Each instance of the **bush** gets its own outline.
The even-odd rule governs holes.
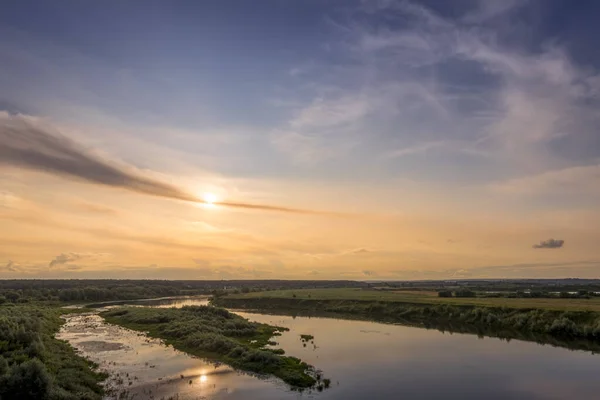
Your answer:
[[[448,290],[438,291],[438,297],[440,297],[447,298],[452,297],[452,292]]]
[[[0,389],[1,398],[8,400],[13,399],[17,400],[26,399],[44,400],[48,399],[50,394],[51,380],[45,366],[38,359],[34,359],[11,368],[9,374],[5,377]]]

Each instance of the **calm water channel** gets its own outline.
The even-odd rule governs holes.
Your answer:
[[[224,365],[217,365],[189,356],[144,335],[107,324],[95,313],[69,316],[59,335],[111,374],[107,386],[125,388],[137,399],[159,399],[174,396],[178,399],[230,399],[261,400],[307,398],[350,400],[367,399],[488,399],[596,399],[600,390],[600,355],[517,341],[507,342],[491,338],[480,339],[472,335],[442,333],[438,331],[361,321],[352,321],[321,318],[278,316],[238,312],[251,320],[287,327],[291,329],[275,339],[288,355],[296,356],[322,370],[324,375],[332,380],[331,388],[320,393],[313,391],[300,394],[289,390],[286,385],[277,380],[240,373]],[[144,306],[168,307],[207,303],[207,299],[164,299],[154,302],[143,302]],[[315,343],[302,344],[299,334],[312,334]]]

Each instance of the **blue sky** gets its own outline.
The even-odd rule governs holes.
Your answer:
[[[541,211],[536,227],[540,234],[564,235],[563,221],[597,218],[600,195],[600,73],[600,54],[597,50],[599,3],[594,1],[518,0],[393,1],[389,0],[337,1],[101,1],[6,1],[0,14],[0,109],[6,122],[26,115],[69,137],[99,155],[183,185],[195,180],[223,196],[251,196],[296,207],[347,208],[353,211],[409,212],[472,216],[491,212],[517,220]],[[338,205],[330,203],[346,190],[351,194]],[[547,219],[547,215],[562,215],[560,224]],[[286,196],[292,186],[302,194]],[[598,232],[582,234],[590,241]],[[516,256],[509,265],[523,263]],[[548,237],[534,237],[533,243]]]

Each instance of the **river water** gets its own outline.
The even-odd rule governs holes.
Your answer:
[[[595,399],[600,391],[600,355],[518,341],[508,342],[493,338],[480,339],[473,335],[444,333],[432,330],[371,322],[302,317],[280,316],[237,312],[250,320],[288,327],[289,331],[275,339],[288,355],[296,356],[320,369],[332,381],[331,388],[324,391],[295,392],[276,379],[246,374],[187,355],[142,334],[108,324],[94,313],[69,316],[58,337],[68,341],[84,355],[112,374],[106,384],[110,388],[127,391],[137,399],[196,399],[265,400],[307,398],[346,400],[371,399],[485,399],[489,400],[524,399]],[[206,304],[206,299],[164,299],[156,303],[149,302],[144,305],[161,307]],[[299,334],[314,335],[313,342],[303,343]],[[110,390],[107,399],[116,398],[115,390]]]

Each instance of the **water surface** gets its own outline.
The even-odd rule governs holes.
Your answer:
[[[292,391],[276,379],[264,379],[237,372],[226,366],[214,364],[182,353],[142,334],[107,324],[97,315],[70,316],[60,335],[102,367],[113,372],[110,382],[114,384],[125,375],[124,385],[141,399],[159,398],[179,394],[179,399],[282,399],[309,398],[345,400],[371,399],[510,399],[593,399],[600,393],[600,381],[596,377],[600,367],[600,355],[517,341],[508,342],[493,338],[480,339],[473,335],[443,333],[439,331],[370,322],[318,318],[283,316],[237,312],[251,320],[287,327],[291,330],[274,339],[289,355],[296,356],[322,370],[324,376],[332,380],[331,388],[322,392],[312,391],[301,394]],[[161,307],[206,304],[206,299],[172,299],[169,304],[163,300],[148,305]],[[302,342],[299,334],[312,334],[314,341]]]

